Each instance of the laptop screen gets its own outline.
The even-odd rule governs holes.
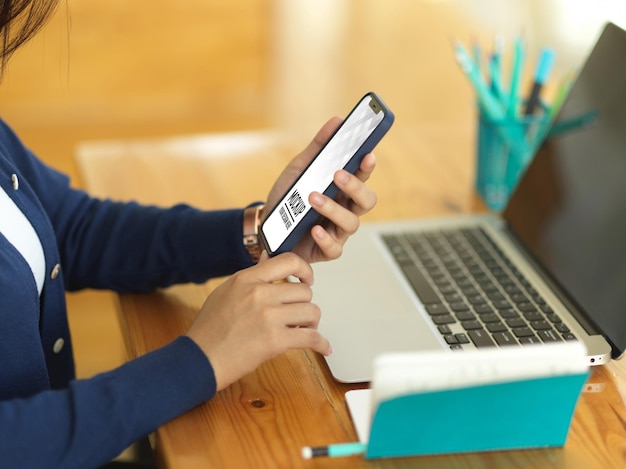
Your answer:
[[[521,180],[504,213],[504,217],[519,239],[579,308],[583,310],[612,344],[614,358],[626,349],[626,33],[614,25],[608,24],[579,74],[555,122],[552,130],[561,129],[547,139]]]

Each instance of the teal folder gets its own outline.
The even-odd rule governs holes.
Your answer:
[[[577,400],[589,373],[560,376],[409,395],[394,398],[380,403],[373,417],[365,458],[375,458],[529,448],[561,446],[565,443]]]
[[[346,399],[361,442],[366,444],[365,455],[368,459],[394,457],[550,447],[557,447],[565,444],[578,399],[590,372],[583,344],[575,342],[549,345],[452,353],[438,352],[425,353],[416,352],[389,354],[379,357],[374,364],[374,377],[371,389],[348,391]]]

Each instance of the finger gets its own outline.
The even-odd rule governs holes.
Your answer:
[[[317,192],[312,192],[309,197],[309,202],[314,209],[321,215],[336,226],[340,231],[352,234],[359,228],[359,216],[346,207],[345,207],[336,201]]]
[[[317,146],[318,151],[323,145],[325,145],[333,134],[339,127],[342,123],[344,119],[338,116],[334,116],[329,119],[320,129],[313,139],[311,144]]]
[[[355,173],[355,176],[359,178],[360,180],[364,182],[368,180],[374,170],[376,166],[376,156],[372,153],[368,153],[363,159],[358,169]]]
[[[283,314],[291,319],[285,326],[279,338],[281,344],[288,349],[301,348],[310,348],[319,353],[329,356],[332,352],[332,348],[329,342],[317,329],[321,313],[316,305],[309,304],[307,305],[301,305],[297,308],[289,307],[282,308]]]
[[[309,156],[309,159],[316,155],[327,142],[344,120],[340,117],[336,116],[329,119],[320,129],[301,154]]]
[[[353,204],[347,208],[352,210],[356,215],[360,216],[372,210],[377,202],[377,194],[359,178],[343,170],[335,172],[334,178],[334,182],[341,191]]]
[[[296,328],[294,329],[288,329],[286,340],[286,343],[289,348],[309,348],[323,355],[327,356],[332,354],[332,348],[329,341],[316,329],[310,328]]]
[[[336,259],[340,257],[343,251],[343,245],[348,236],[342,236],[339,240],[330,235],[321,225],[316,225],[311,230],[311,234],[317,246],[322,253],[323,259],[328,260]]]
[[[272,296],[277,299],[282,304],[308,303],[312,300],[313,294],[311,287],[308,285],[303,283],[283,282],[272,284]]]
[[[313,271],[310,265],[300,257],[295,254],[287,252],[268,259],[250,268],[251,271],[255,273],[260,280],[264,282],[271,283],[287,278],[289,276],[293,276],[297,278],[304,284],[309,285],[313,285]]]
[[[318,306],[309,302],[307,303],[303,303],[280,306],[280,311],[278,314],[282,315],[282,319],[285,326],[288,327],[317,328],[321,317],[321,312]]]

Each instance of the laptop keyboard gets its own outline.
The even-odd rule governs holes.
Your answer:
[[[477,347],[484,347],[542,343],[577,339],[559,317],[481,228],[455,228],[428,232],[407,233],[382,236],[384,241],[448,345],[453,349],[462,349],[464,344],[472,343]]]

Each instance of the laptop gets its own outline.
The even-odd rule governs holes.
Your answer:
[[[608,22],[580,72],[555,120],[555,127],[592,113],[596,116],[591,124],[572,128],[549,137],[536,154],[501,214],[474,214],[440,218],[363,223],[346,245],[342,257],[334,262],[315,264],[314,302],[323,310],[319,330],[329,339],[335,352],[326,359],[334,378],[342,382],[370,382],[374,358],[387,352],[447,350],[452,354],[475,348],[522,346],[576,340],[585,344],[589,365],[600,365],[622,356],[626,347],[626,61],[626,32]]]

